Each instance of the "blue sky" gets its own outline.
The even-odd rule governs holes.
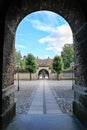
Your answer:
[[[22,20],[18,26],[17,30],[16,31],[15,46],[17,51],[19,51],[20,49],[22,56],[32,53],[36,58],[38,56],[40,58],[47,58],[49,56],[51,58],[52,58],[56,55],[61,55],[62,47],[63,47],[65,43],[71,43],[72,45],[73,41],[72,36],[72,32],[70,27],[68,23],[66,22],[64,18],[57,14],[49,11],[37,11],[39,12],[35,12],[28,15]]]

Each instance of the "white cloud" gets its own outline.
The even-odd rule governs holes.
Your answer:
[[[40,12],[35,12],[39,14],[40,14],[40,18],[39,17],[35,19],[32,20],[32,19],[28,21],[33,25],[33,27],[37,29],[45,32],[49,32],[49,35],[40,39],[39,38],[39,43],[43,44],[46,43],[47,45],[47,46],[46,50],[49,51],[54,51],[54,53],[56,53],[60,54],[65,43],[73,43],[72,36],[72,32],[70,28],[70,27],[67,22],[63,23],[64,21],[62,17],[59,17],[58,19],[58,15],[52,12],[49,13],[49,11],[43,11],[42,13]],[[44,14],[45,16],[44,18],[43,16]],[[63,25],[61,25],[62,22]],[[60,23],[61,26],[59,26]],[[56,24],[57,26],[57,27],[55,26]],[[42,17],[41,16],[42,14]],[[42,21],[41,19],[42,18]]]
[[[27,21],[32,24],[33,27],[39,30],[47,32],[52,32],[54,29],[55,25],[57,25],[60,20],[58,22],[58,15],[57,14],[50,11],[38,11],[35,13],[33,14],[36,14],[36,18],[35,16],[33,20],[33,17],[29,19],[26,18]]]
[[[47,47],[46,50],[52,50],[52,47]]]
[[[72,36],[72,32],[67,22],[66,23],[62,17],[59,17],[58,19],[58,15],[52,12],[49,13],[49,11],[42,11],[42,14],[41,11],[35,13],[40,14],[35,16],[36,17],[30,17],[30,19],[26,18],[27,21],[32,24],[33,27],[44,32],[48,32],[49,34],[49,35],[40,39],[39,38],[39,43],[44,44],[46,44],[46,51],[52,51],[56,54],[60,55],[62,50],[62,46],[63,47],[65,43],[73,43]],[[22,48],[27,48],[24,46],[18,45]]]
[[[19,45],[17,44],[16,46],[17,48],[26,49],[27,47],[23,45]]]
[[[62,48],[63,47],[65,43],[69,43],[72,44],[73,43],[72,36],[72,32],[69,26],[70,25],[62,25],[58,27],[51,33],[51,34],[46,37],[39,39],[39,42],[43,44],[46,43],[48,44],[46,50],[53,50],[55,54],[61,54]]]
[[[33,27],[39,30],[47,32],[52,32],[54,28],[50,26],[48,26],[47,22],[46,24],[41,22],[38,20],[30,20],[31,24],[32,22]]]

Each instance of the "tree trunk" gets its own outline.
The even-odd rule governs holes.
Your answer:
[[[31,72],[30,74],[30,81],[32,79]]]
[[[57,72],[57,80],[59,80],[59,74]]]

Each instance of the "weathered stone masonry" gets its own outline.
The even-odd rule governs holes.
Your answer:
[[[87,121],[86,123],[87,119],[87,24],[85,23],[84,22],[83,27],[82,25],[77,33],[76,32],[75,41],[76,41],[75,44],[76,48],[75,46],[75,55],[76,59],[74,60],[76,60],[75,71],[74,70],[75,74],[75,80],[76,84],[74,88],[74,98],[75,96],[73,104],[74,114],[76,114],[79,119],[83,122],[85,122],[86,125]]]
[[[1,74],[0,75],[0,103],[2,103],[2,112],[0,109],[0,121],[2,117],[2,121],[3,127],[4,129],[6,126],[15,114],[15,110],[14,93],[14,87],[13,82],[14,84],[13,71],[13,59],[14,53],[15,39],[15,35],[17,27],[20,21],[27,15],[33,12],[43,10],[47,10],[52,11],[64,17],[70,25],[72,30],[74,43],[75,55],[75,71],[74,69],[75,74],[75,78],[74,95],[74,101],[73,103],[74,113],[80,120],[86,124],[87,124],[87,74],[87,14],[86,16],[87,8],[87,4],[86,0],[36,0],[20,0],[22,1],[14,0],[1,0],[0,3],[0,50],[1,48],[0,55],[0,61],[1,59],[0,70]]]

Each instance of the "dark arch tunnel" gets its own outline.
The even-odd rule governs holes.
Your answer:
[[[38,79],[49,79],[49,72],[45,69],[41,69],[38,73]]]
[[[86,16],[87,8],[87,1],[85,0],[70,0],[62,0],[62,2],[59,0],[54,1],[52,0],[47,0],[49,1],[43,0],[36,1],[34,0],[21,0],[21,2],[17,0],[14,1],[10,0],[4,1],[6,0],[1,0],[0,3],[0,28],[1,32],[0,35],[1,40],[0,49],[0,58],[1,62],[0,67],[0,73],[1,71],[0,78],[0,105],[3,107],[0,111],[0,119],[2,123],[4,129],[15,114],[15,110],[14,93],[13,84],[14,80],[13,75],[13,66],[15,39],[15,35],[16,29],[20,21],[27,15],[33,12],[43,10],[47,10],[52,11],[58,14],[59,14],[67,20],[72,30],[73,34],[73,38],[75,54],[75,66],[74,70],[75,74],[75,85],[74,90],[75,96],[73,104],[73,107],[74,113],[78,118],[80,120],[85,124],[87,125],[87,92],[87,43],[87,14]],[[9,121],[8,118],[7,118],[9,115]]]

